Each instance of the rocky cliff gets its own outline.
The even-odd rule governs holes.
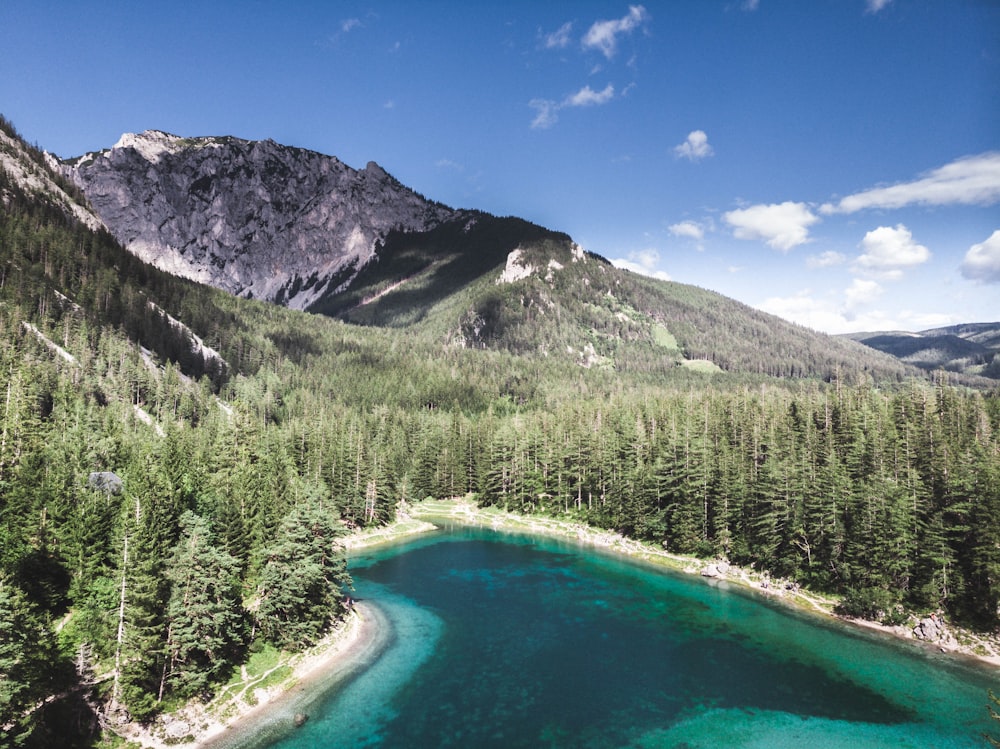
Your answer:
[[[351,279],[373,256],[377,245],[391,231],[424,232],[458,215],[452,209],[429,201],[399,183],[374,162],[358,171],[329,156],[268,141],[249,141],[231,137],[183,138],[156,130],[124,135],[112,149],[61,162],[62,172],[79,185],[103,222],[132,253],[164,270],[244,296],[277,302],[301,310]]]

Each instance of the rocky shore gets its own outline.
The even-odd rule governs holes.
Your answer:
[[[369,603],[357,602],[343,624],[312,648],[281,660],[271,671],[288,674],[274,684],[263,675],[252,679],[244,671],[243,683],[229,686],[207,705],[194,701],[179,710],[161,715],[149,726],[129,725],[118,734],[133,745],[154,749],[183,746],[192,749],[230,749],[254,745],[257,741],[279,736],[308,721],[311,707],[318,696],[375,658],[388,639],[387,622],[379,610]]]

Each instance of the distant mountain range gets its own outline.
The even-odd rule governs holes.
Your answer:
[[[896,357],[905,362],[927,370],[939,370],[1000,379],[1000,322],[985,323],[969,323],[925,330],[917,333],[898,331],[848,333],[845,337]]]

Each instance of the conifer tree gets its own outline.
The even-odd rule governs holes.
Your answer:
[[[318,641],[332,622],[344,612],[343,594],[352,584],[346,566],[343,550],[337,539],[344,532],[341,524],[321,508],[310,504],[300,504],[280,524],[274,542],[265,549],[263,566],[258,585],[255,615],[257,625],[264,638],[283,648],[298,649]]]
[[[189,511],[180,518],[181,537],[165,570],[171,589],[167,610],[167,657],[158,697],[162,699],[167,683],[183,696],[201,695],[213,681],[226,672],[238,655],[243,642],[244,630],[240,602],[240,586],[237,560],[216,546],[208,521]]]
[[[60,673],[60,662],[53,640],[41,614],[22,591],[7,578],[0,574],[0,746],[18,746],[26,742],[37,727],[37,704],[58,685],[57,677]]]

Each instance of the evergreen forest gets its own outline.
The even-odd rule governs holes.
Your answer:
[[[914,613],[938,612],[970,628],[995,632],[1000,619],[1000,390],[947,375],[823,355],[821,335],[808,356],[736,342],[768,321],[735,317],[728,336],[708,336],[700,320],[723,313],[707,292],[689,288],[683,314],[665,305],[652,326],[630,314],[649,300],[666,299],[665,287],[605,266],[619,299],[602,290],[562,297],[566,315],[555,328],[532,324],[546,292],[532,277],[499,288],[490,281],[476,303],[445,296],[438,285],[420,316],[346,321],[234,297],[166,274],[138,261],[105,232],[93,231],[68,216],[63,206],[0,170],[0,744],[7,746],[95,746],[116,720],[147,720],[187,699],[209,696],[253,653],[267,647],[295,651],[316,642],[343,617],[351,584],[339,538],[352,529],[388,523],[401,502],[472,495],[482,504],[573,518],[684,554],[725,559],[840,597],[843,613],[892,623]],[[39,150],[18,141],[38,172],[48,169]],[[709,369],[678,365],[697,358],[714,362]],[[455,325],[440,323],[450,309]]]

